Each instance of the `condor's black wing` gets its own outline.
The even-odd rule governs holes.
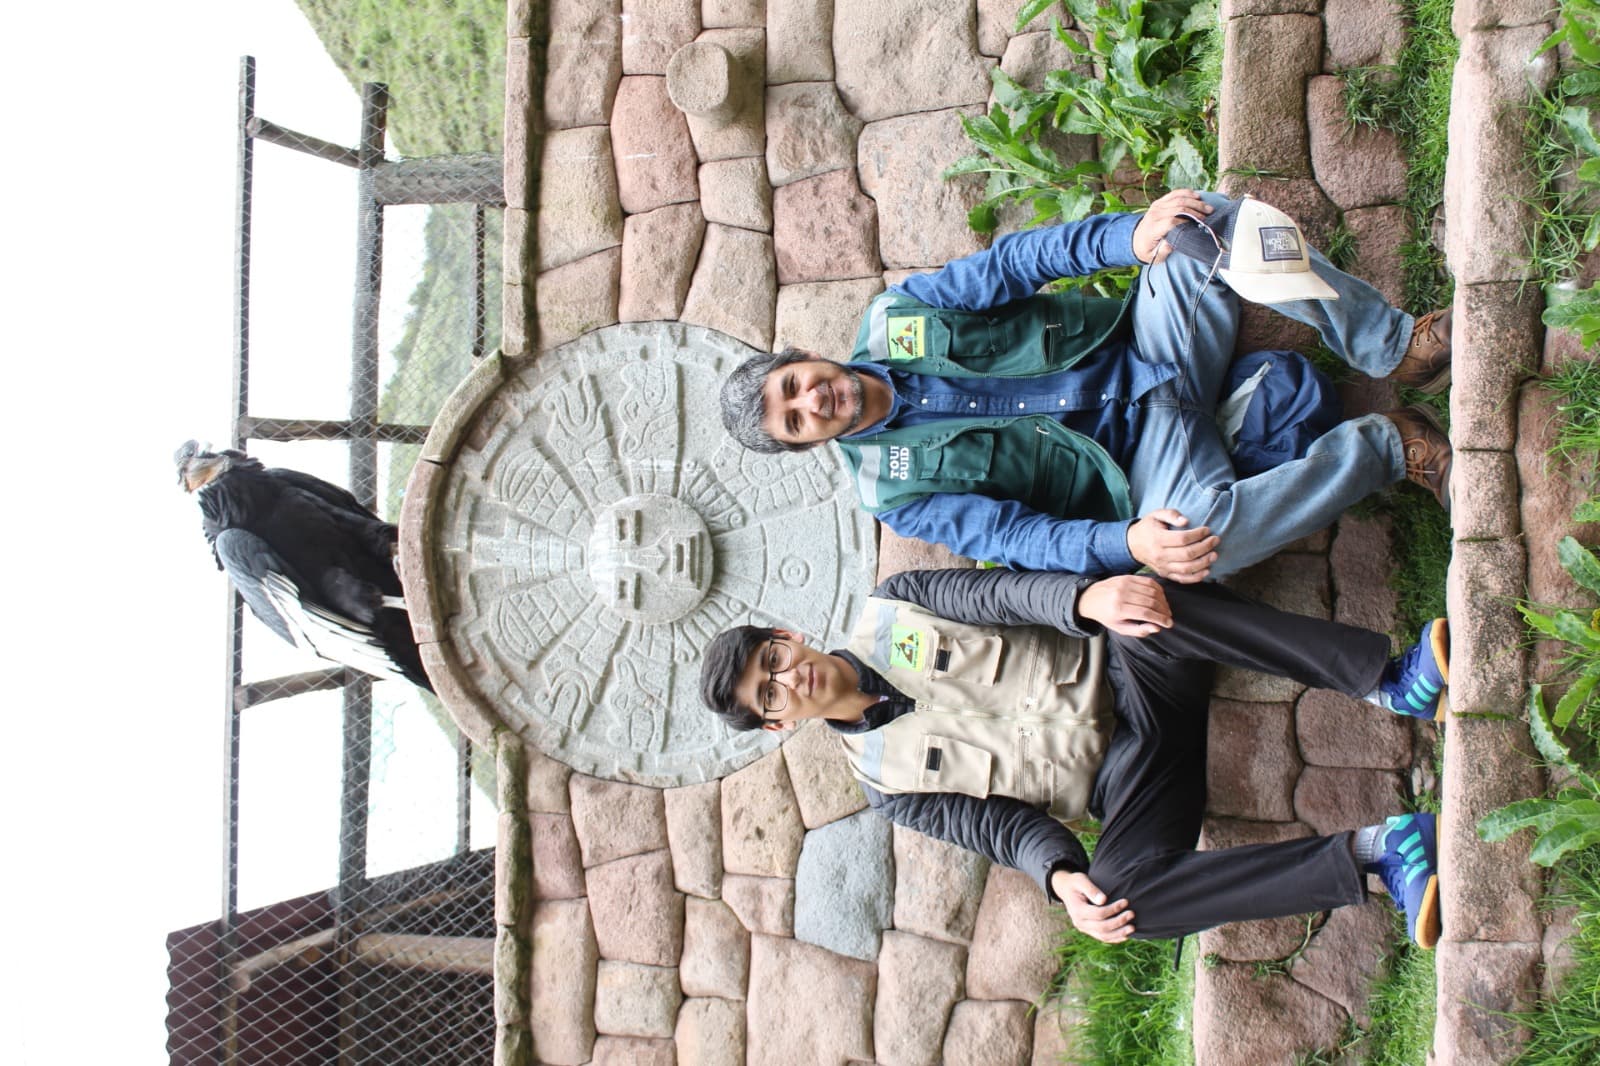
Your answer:
[[[254,615],[285,641],[333,661],[378,677],[409,681],[428,687],[419,663],[403,663],[396,659],[415,658],[414,646],[391,651],[375,628],[303,596],[301,579],[265,540],[243,529],[227,529],[218,534],[214,546],[219,561]]]

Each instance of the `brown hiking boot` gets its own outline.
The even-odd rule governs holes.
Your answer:
[[[1399,364],[1390,376],[1400,384],[1431,394],[1439,393],[1450,383],[1451,373],[1453,319],[1451,307],[1416,318],[1410,343]]]
[[[1447,513],[1451,510],[1450,479],[1453,456],[1452,446],[1432,410],[1422,405],[1412,405],[1403,409],[1388,412],[1386,416],[1395,424],[1401,439],[1407,479],[1426,488],[1433,493]]]

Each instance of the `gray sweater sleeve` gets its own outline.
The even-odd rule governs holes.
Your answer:
[[[885,795],[868,786],[862,786],[873,809],[897,825],[980,854],[998,864],[1018,869],[1032,877],[1052,901],[1057,901],[1049,886],[1050,875],[1057,869],[1085,873],[1089,860],[1080,842],[1070,830],[1041,811],[1009,797],[993,796],[983,799],[952,793],[916,793]]]
[[[1069,573],[996,569],[946,569],[902,572],[887,579],[874,590],[875,597],[912,603],[954,622],[987,625],[1044,625],[1074,636],[1085,637],[1102,632],[1098,623],[1078,619],[1076,604],[1082,591],[1097,579]]]

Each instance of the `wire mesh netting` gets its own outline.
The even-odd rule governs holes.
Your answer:
[[[493,1058],[494,759],[470,744],[432,694],[403,681],[376,679],[284,640],[233,596],[227,664],[224,842],[219,919],[168,935],[167,1050],[173,1063],[480,1063]],[[298,0],[300,8],[355,93],[340,102],[357,137],[344,143],[290,130],[256,111],[254,61],[241,61],[234,447],[269,466],[300,471],[346,490],[387,523],[398,520],[406,481],[431,423],[453,388],[499,341],[502,188],[499,156],[504,74],[504,5],[490,0],[436,0],[399,6],[358,0]],[[349,283],[339,293],[305,263],[354,263]]]

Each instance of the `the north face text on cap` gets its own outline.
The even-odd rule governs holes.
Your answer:
[[[1302,259],[1303,253],[1297,231],[1293,226],[1287,227],[1261,227],[1259,231],[1262,248],[1261,259],[1265,262]]]

